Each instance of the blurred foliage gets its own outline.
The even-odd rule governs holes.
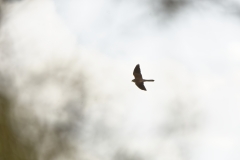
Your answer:
[[[2,15],[2,7],[3,3],[2,0],[0,0],[0,25],[1,27]]]
[[[150,2],[150,5],[154,13],[159,17],[167,17],[168,19],[169,20],[174,17],[179,15],[182,12],[187,9],[191,9],[194,12],[199,9],[207,9],[211,8],[208,6],[217,7],[223,12],[231,15],[238,16],[236,17],[240,18],[240,3],[234,0],[205,0],[201,1],[197,0],[152,0],[148,2]]]
[[[1,130],[0,139],[0,160],[35,160],[40,159],[49,160],[56,159],[61,156],[66,157],[71,157],[71,152],[73,148],[71,146],[68,140],[66,135],[64,135],[65,131],[59,129],[62,124],[58,124],[54,126],[47,125],[46,123],[41,123],[36,119],[29,118],[21,119],[18,115],[13,114],[14,106],[11,100],[4,95],[5,94],[0,94],[0,132]],[[29,113],[25,112],[24,116],[29,117]],[[21,134],[23,132],[26,134]]]
[[[21,1],[23,0],[3,0],[3,2],[12,2]]]
[[[16,130],[20,121],[16,118],[18,117],[14,117],[12,113],[13,113],[15,100],[11,95],[10,93],[12,88],[10,84],[11,84],[11,80],[5,76],[4,77],[3,71],[1,68],[0,77],[0,159],[3,160],[33,160],[37,159],[37,151],[35,145],[34,145],[28,141],[23,140],[23,138],[19,133],[18,131],[22,132],[20,127],[19,130]]]
[[[126,151],[118,149],[120,150],[116,151],[116,152],[113,157],[113,160],[142,160],[144,159],[140,156],[136,154],[131,154]]]
[[[36,149],[34,145],[30,143],[23,143],[20,139],[19,135],[15,132],[13,128],[15,124],[13,122],[10,115],[11,115],[11,102],[4,94],[0,94],[0,159],[3,160],[33,160],[37,159],[37,154]]]
[[[168,17],[169,18],[176,15],[178,13],[189,6],[193,3],[192,0],[151,0],[151,5],[153,9],[153,10],[158,16],[163,15]]]
[[[34,88],[34,89],[38,90],[43,87],[45,83],[53,82],[67,88],[66,93],[76,91],[75,96],[68,102],[64,106],[65,112],[68,112],[67,120],[63,122],[58,122],[54,124],[48,124],[47,122],[41,121],[30,111],[25,109],[20,113],[18,108],[16,111],[14,98],[7,96],[3,90],[0,94],[0,160],[48,160],[59,159],[59,157],[63,157],[67,159],[71,159],[72,153],[75,151],[70,139],[72,131],[73,131],[79,121],[79,118],[83,117],[81,109],[86,105],[86,98],[87,94],[84,88],[84,78],[82,81],[77,78],[73,79],[75,77],[84,77],[81,75],[72,74],[68,71],[72,68],[64,67],[50,69],[51,68],[40,74],[34,75],[26,82],[30,89]],[[167,136],[170,137],[173,135],[179,135],[179,133],[187,133],[186,136],[190,131],[195,130],[196,125],[194,114],[190,114],[190,116],[186,116],[187,111],[191,106],[191,104],[188,108],[184,102],[174,101],[170,108],[168,119],[163,128]],[[155,10],[172,16],[178,13],[184,9],[194,4],[198,3],[197,0],[151,0]],[[109,140],[110,134],[105,135],[110,129],[104,126],[104,122],[98,122],[96,126],[93,125],[95,134],[99,139]],[[117,151],[113,157],[114,160],[138,160],[142,159],[141,156],[122,151]],[[2,0],[0,3],[0,8],[3,2],[7,2],[7,0]]]

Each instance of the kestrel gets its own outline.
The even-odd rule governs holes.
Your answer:
[[[144,85],[144,82],[152,82],[155,80],[149,80],[143,79],[141,73],[140,66],[141,65],[137,64],[133,72],[133,74],[135,78],[135,79],[132,80],[133,83],[134,81],[137,87],[138,85],[138,88],[142,89],[140,90],[145,90],[146,92],[146,89]]]

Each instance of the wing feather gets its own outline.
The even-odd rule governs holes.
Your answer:
[[[137,87],[141,89],[141,90],[145,90],[146,92],[146,89],[143,82],[139,83],[135,83]]]
[[[140,71],[140,66],[141,65],[137,64],[133,72],[133,74],[135,78],[135,79],[140,78],[142,79],[141,70]]]

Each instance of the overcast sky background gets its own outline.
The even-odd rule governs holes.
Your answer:
[[[70,80],[78,77],[78,73],[84,72],[88,96],[86,103],[87,124],[75,138],[76,143],[81,153],[86,152],[89,159],[110,159],[114,151],[120,148],[134,154],[138,154],[146,159],[158,160],[163,159],[176,160],[185,159],[198,160],[227,159],[236,160],[240,159],[240,99],[240,19],[229,14],[222,12],[217,8],[211,7],[207,10],[196,9],[181,11],[174,19],[161,21],[144,2],[140,3],[133,1],[88,0],[34,0],[11,3],[8,7],[7,18],[2,28],[5,37],[12,41],[12,56],[5,58],[7,63],[2,63],[1,66],[13,75],[15,87],[26,90],[19,97],[19,103],[29,104],[28,94],[32,94],[34,98],[34,108],[40,115],[44,112],[44,118],[52,122],[59,121],[64,116],[64,112],[56,113],[69,99],[76,101],[77,88],[69,91],[68,86],[51,82],[36,90],[26,88],[28,80],[36,75],[50,71],[53,65],[64,68]],[[179,108],[183,111],[181,119],[186,126],[197,119],[197,127],[192,130],[184,130],[179,134],[172,136],[164,136],[161,126],[178,124],[178,119],[173,118],[177,115],[171,113],[171,109],[176,110]],[[136,64],[140,64],[144,78],[154,79],[155,83],[146,83],[147,92],[139,90],[131,81],[133,77],[132,72]]]
[[[92,49],[93,48],[113,60],[122,61],[122,63],[127,63],[131,62],[133,66],[138,63],[143,67],[143,76],[157,79],[154,84],[146,85],[149,90],[146,94],[154,93],[153,97],[157,97],[148,101],[148,106],[152,106],[156,105],[155,101],[162,101],[162,97],[159,90],[164,90],[161,83],[166,75],[162,74],[162,70],[170,69],[166,72],[174,72],[168,87],[173,88],[170,92],[164,94],[176,94],[177,90],[177,83],[182,79],[181,94],[185,92],[185,87],[190,87],[189,91],[195,98],[204,115],[203,126],[198,137],[194,140],[196,149],[194,159],[238,159],[240,146],[239,135],[239,83],[239,78],[240,44],[239,20],[229,15],[222,12],[218,12],[217,8],[212,7],[212,10],[189,10],[182,13],[173,20],[158,22],[151,10],[146,5],[132,1],[124,1],[116,2],[105,0],[97,1],[93,0],[89,1],[63,1],[55,1],[58,13],[62,18],[67,26],[77,38],[79,44]],[[149,116],[138,114],[139,119],[147,120]],[[142,101],[135,94],[134,98],[138,99],[138,103],[142,105]],[[153,108],[144,106],[145,110]]]

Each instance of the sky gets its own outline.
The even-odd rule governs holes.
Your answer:
[[[85,113],[88,117],[85,125],[76,138],[76,144],[88,159],[109,159],[117,150],[122,149],[147,159],[157,160],[161,159],[178,160],[184,159],[199,160],[225,159],[238,160],[240,156],[239,118],[240,74],[240,44],[239,19],[220,12],[216,9],[208,10],[186,10],[170,21],[158,21],[147,5],[130,1],[91,0],[87,1],[69,0],[34,0],[17,2],[10,5],[5,23],[2,28],[5,38],[11,42],[12,56],[6,58],[7,63],[1,63],[2,68],[7,69],[14,82],[13,89],[22,91],[18,99],[19,103],[28,104],[32,103],[32,108],[40,116],[44,113],[44,118],[51,123],[64,120],[67,116],[65,108],[71,102],[77,103],[76,107],[81,107],[82,99],[77,87],[71,88],[72,81],[85,79],[84,84],[87,89],[87,96]],[[133,77],[132,73],[136,64],[140,64],[142,72],[144,78],[154,79],[155,83],[146,83],[147,92],[139,90],[131,81]],[[34,77],[53,74],[56,69],[60,70],[56,77],[64,78],[64,81],[57,81],[50,78],[39,86],[35,84]],[[179,125],[187,126],[172,133],[170,128]],[[197,127],[192,130],[187,128],[195,125],[195,118]],[[165,131],[162,127],[167,127],[170,131]]]
[[[200,131],[200,133],[194,141],[196,149],[195,154],[192,159],[239,159],[239,102],[238,98],[239,94],[239,62],[240,48],[239,29],[240,25],[238,19],[224,14],[213,8],[212,10],[195,12],[191,10],[185,12],[170,22],[164,22],[157,23],[156,17],[154,17],[148,7],[144,6],[133,1],[129,2],[124,1],[119,3],[105,0],[99,1],[67,1],[55,2],[57,7],[57,11],[71,31],[76,35],[79,44],[90,48],[94,48],[113,60],[117,59],[126,62],[139,63],[143,65],[143,73],[153,75],[156,80],[149,92],[154,92],[155,99],[148,101],[149,105],[156,105],[154,101],[161,99],[161,95],[171,99],[176,94],[191,94],[195,100],[203,115],[203,121]],[[135,116],[141,119],[146,118],[147,109],[145,107],[144,116],[138,113]],[[170,86],[164,87],[163,80],[168,81]],[[159,90],[164,90],[165,93],[159,93]],[[169,80],[169,76],[174,79]],[[156,84],[159,82],[163,84]]]

